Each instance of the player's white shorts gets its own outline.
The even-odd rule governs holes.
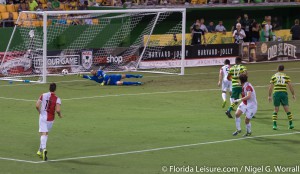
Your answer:
[[[232,90],[231,85],[232,87],[232,82],[227,80],[223,80],[222,83],[222,91],[228,91],[228,89],[231,93]]]
[[[252,105],[252,106],[245,105],[242,101],[238,107],[238,110],[241,110],[243,114],[245,114],[248,119],[252,119],[252,117],[256,114],[257,110],[257,106]]]
[[[40,116],[39,121],[39,132],[50,132],[52,128],[53,124],[54,121],[47,121],[47,117],[44,117]]]

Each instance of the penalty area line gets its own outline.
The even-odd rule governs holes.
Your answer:
[[[262,135],[250,137],[245,137],[233,139],[222,140],[205,142],[190,144],[181,145],[156,148],[141,150],[132,151],[116,153],[106,154],[97,155],[91,156],[87,156],[75,157],[58,159],[45,161],[36,161],[24,160],[9,158],[0,157],[0,160],[12,161],[19,162],[29,163],[36,164],[48,162],[54,162],[67,161],[83,159],[98,158],[114,156],[143,153],[150,152],[165,150],[182,148],[189,147],[199,146],[203,145],[216,144],[230,142],[239,141],[244,140],[261,138],[268,137],[272,137],[285,136],[299,134],[300,132],[298,131],[296,132],[286,133],[278,134],[274,134]]]

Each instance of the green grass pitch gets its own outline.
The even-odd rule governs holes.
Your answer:
[[[277,132],[273,130],[271,117],[273,110],[272,104],[267,102],[268,92],[268,86],[271,76],[276,70],[278,63],[267,64],[248,64],[249,80],[255,87],[258,101],[258,112],[252,122],[253,133],[251,138],[233,137],[232,133],[235,129],[234,119],[228,119],[221,107],[221,91],[217,86],[219,66],[209,67],[187,68],[185,76],[169,75],[145,74],[141,81],[146,83],[142,86],[101,86],[91,81],[79,79],[75,76],[55,77],[49,77],[49,81],[57,82],[57,94],[62,100],[62,119],[56,118],[53,128],[49,135],[47,146],[49,162],[43,162],[36,154],[39,145],[38,122],[38,115],[35,109],[35,102],[42,93],[48,91],[48,84],[29,84],[0,82],[0,174],[7,174],[134,174],[186,173],[187,168],[195,171],[190,173],[199,173],[200,167],[236,167],[240,171],[231,171],[231,173],[253,173],[263,167],[264,172],[270,167],[271,173],[275,173],[274,165],[286,167],[299,165],[300,140],[299,135],[300,125],[299,121],[300,109],[300,100],[292,101],[290,96],[290,107],[294,117],[295,130],[288,130],[288,120],[282,108],[280,108]],[[291,77],[297,96],[300,92],[300,62],[285,62],[286,73]],[[244,122],[241,129],[245,130]],[[217,173],[217,171],[207,172],[206,173]]]

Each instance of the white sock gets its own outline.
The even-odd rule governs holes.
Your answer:
[[[222,93],[222,97],[223,101],[226,101],[226,93]]]
[[[249,134],[251,131],[251,123],[249,121],[249,124],[246,124],[246,129]]]
[[[237,130],[241,130],[240,121],[241,121],[240,116],[238,119],[236,116],[235,120],[236,124],[236,128]]]
[[[48,136],[46,135],[42,135],[41,138],[41,147],[42,149],[46,149],[47,140]]]
[[[230,98],[230,103],[232,104],[234,99],[232,98]]]
[[[42,151],[42,144],[40,142],[39,151]]]

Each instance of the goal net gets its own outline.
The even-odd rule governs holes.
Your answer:
[[[67,70],[69,74],[75,74],[81,72],[88,72],[93,69],[101,69],[108,72],[115,71],[142,71],[160,73],[165,73],[184,74],[185,42],[185,21],[186,13],[185,9],[139,9],[135,10],[98,10],[76,11],[54,11],[20,12],[17,21],[6,50],[4,54],[0,56],[0,80],[7,80],[26,81],[47,83],[47,77],[52,76],[62,76],[62,70]]]

